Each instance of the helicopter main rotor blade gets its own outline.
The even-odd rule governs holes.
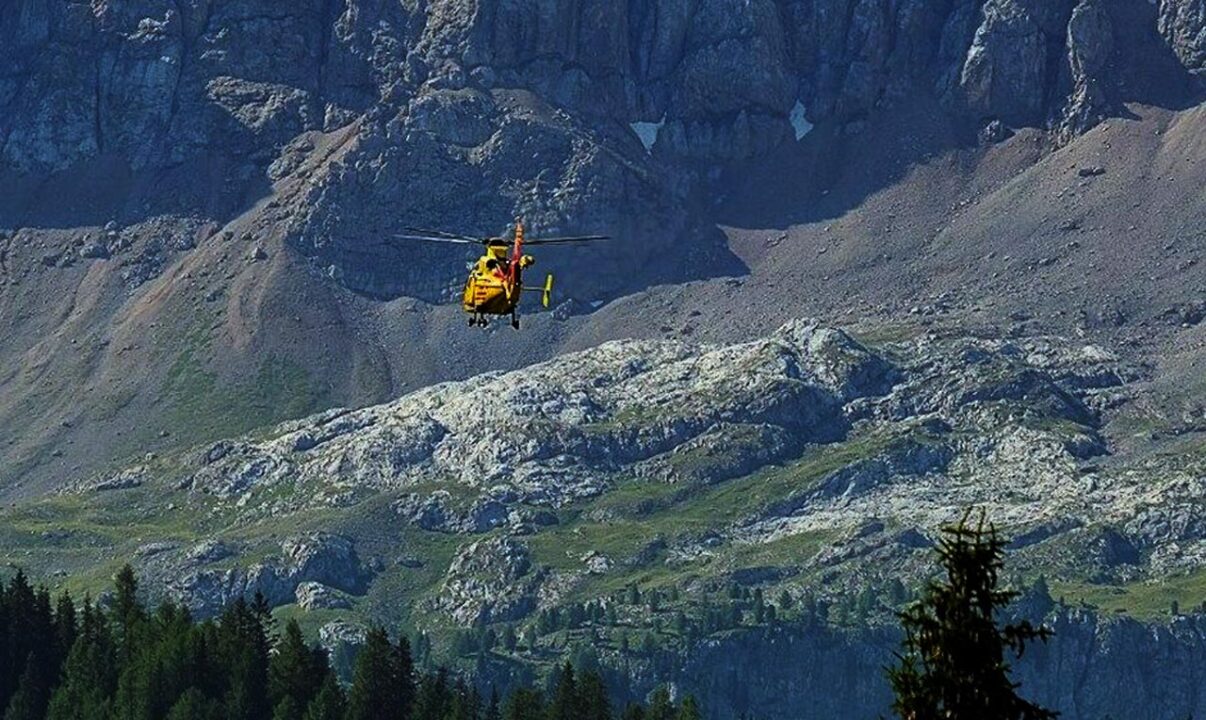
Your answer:
[[[545,245],[564,244],[581,243],[606,240],[611,239],[610,236],[598,235],[592,235],[590,236],[560,237],[525,240],[525,245]]]
[[[398,239],[411,240],[448,244],[467,245],[482,245],[486,241],[482,240],[454,237],[444,237],[424,235],[396,234],[391,237]]]
[[[451,239],[457,239],[478,242],[482,240],[481,238],[468,235],[424,228],[408,227],[403,228],[406,233],[414,236],[431,237],[437,237]]]

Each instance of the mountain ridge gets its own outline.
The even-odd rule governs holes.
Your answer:
[[[792,647],[845,664],[855,675],[815,716],[856,708],[881,712],[884,688],[876,678],[894,639],[882,629],[909,591],[928,578],[933,534],[969,506],[982,506],[1014,541],[1008,557],[1012,585],[1028,586],[1044,574],[1061,599],[1031,598],[1019,609],[1056,622],[1061,634],[1019,666],[1028,686],[1074,718],[1125,710],[1160,719],[1195,707],[1181,677],[1154,681],[1140,693],[1112,695],[1110,681],[1072,682],[1051,667],[1097,668],[1094,673],[1128,673],[1140,645],[1175,655],[1202,653],[1199,617],[1168,615],[1170,597],[1192,614],[1200,601],[1206,522],[1201,505],[1204,447],[1193,433],[1158,455],[1135,454],[1110,442],[1111,428],[1126,421],[1152,371],[1100,346],[1052,336],[972,337],[955,328],[921,330],[868,342],[802,318],[761,339],[732,345],[655,339],[615,341],[519,370],[429,386],[377,407],[333,410],[178,453],[149,456],[137,465],[1,511],[4,558],[79,591],[103,586],[113,563],[131,558],[153,598],[173,598],[205,618],[235,599],[261,592],[280,618],[292,617],[344,655],[366,623],[389,623],[429,634],[451,663],[475,663],[484,677],[513,678],[539,670],[562,652],[589,645],[609,672],[627,671],[638,688],[669,680],[704,695],[724,718],[757,708],[771,714],[798,711],[828,674],[794,680],[786,665],[741,693],[723,678],[735,671],[732,658],[767,659]],[[467,651],[466,628],[524,638],[517,647]],[[1179,698],[1148,707],[1151,697]],[[1140,619],[1106,619],[1122,611]],[[678,657],[695,658],[678,672]]]

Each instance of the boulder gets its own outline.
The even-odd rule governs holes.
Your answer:
[[[304,610],[309,611],[320,609],[347,609],[351,607],[351,603],[345,595],[330,587],[319,582],[307,581],[299,584],[295,590],[296,603]]]

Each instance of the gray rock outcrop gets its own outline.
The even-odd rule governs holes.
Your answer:
[[[1206,74],[1206,0],[1159,0],[1159,29],[1169,46],[1186,69],[1200,79]]]
[[[700,348],[678,343],[612,343],[498,378],[485,376],[463,384],[437,386],[400,399],[398,403],[283,425],[273,441],[246,445],[198,468],[190,482],[192,489],[230,499],[283,483],[316,483],[333,491],[340,485],[386,489],[449,481],[486,492],[459,510],[448,494],[404,498],[394,506],[399,514],[425,529],[488,529],[512,520],[508,510],[520,504],[554,506],[603,493],[616,472],[644,462],[641,473],[671,481],[689,481],[697,457],[714,454],[707,467],[730,462],[729,477],[795,453],[806,443],[838,441],[853,421],[846,407],[889,391],[897,377],[892,365],[842,333],[801,320],[765,340],[733,346]],[[717,445],[721,426],[727,438],[749,435],[743,452]],[[716,469],[703,482],[721,479]],[[772,437],[779,441],[763,446],[760,440]]]
[[[1121,405],[1144,372],[1103,349],[1046,337],[1017,340],[921,337],[876,353],[841,332],[801,319],[758,341],[726,346],[640,341],[614,342],[508,374],[489,375],[421,390],[384,405],[353,411],[338,410],[281,425],[261,439],[228,444],[198,459],[183,486],[248,521],[306,510],[343,507],[350,497],[389,496],[389,519],[417,530],[467,537],[436,607],[460,620],[525,617],[573,577],[549,578],[531,562],[524,538],[558,525],[560,511],[641,485],[678,486],[681,497],[759,473],[786,483],[802,455],[817,467],[765,497],[700,533],[644,538],[649,552],[636,550],[631,562],[640,565],[666,555],[675,564],[820,532],[846,538],[800,566],[852,569],[845,581],[856,585],[863,562],[907,563],[930,543],[913,529],[941,527],[962,507],[983,507],[1018,534],[1018,562],[1025,567],[1062,568],[1112,582],[1193,569],[1206,552],[1205,513],[1193,503],[1204,481],[1190,460],[1103,469],[1090,461],[1110,450],[1099,430],[1103,410]],[[602,504],[590,514],[597,521],[624,520],[624,512],[656,513],[672,496],[624,511]],[[845,458],[828,468],[816,456],[825,447]],[[606,572],[602,565],[581,560],[578,572]],[[251,582],[236,573],[239,588]]]
[[[281,543],[279,555],[245,566],[220,564],[236,552],[222,543],[204,543],[182,553],[179,558],[158,558],[148,565],[152,579],[160,586],[165,587],[167,596],[184,604],[198,617],[210,617],[238,598],[250,599],[259,592],[272,607],[304,598],[311,607],[340,607],[345,601],[332,588],[351,594],[362,594],[372,573],[361,564],[353,543],[347,538],[325,533],[312,533],[291,538]]]
[[[475,542],[469,545],[454,558],[435,604],[436,608],[448,614],[462,626],[510,621],[525,617],[535,609],[539,590],[546,577],[546,570],[533,567],[527,547],[520,541],[510,538],[499,538]]]
[[[307,611],[325,609],[347,609],[351,607],[351,602],[338,591],[323,583],[312,581],[307,581],[299,584],[295,590],[295,596],[297,604],[300,608]]]

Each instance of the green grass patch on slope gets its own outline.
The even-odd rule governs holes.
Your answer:
[[[1189,573],[1122,585],[1100,585],[1083,582],[1051,581],[1052,595],[1074,605],[1084,602],[1106,613],[1125,613],[1140,619],[1166,619],[1170,617],[1172,604],[1175,600],[1182,612],[1187,612],[1206,603],[1206,567]]]
[[[686,487],[663,483],[631,483],[563,514],[562,525],[542,531],[529,541],[536,561],[561,570],[581,570],[583,556],[593,551],[609,557],[613,563],[613,571],[591,578],[581,590],[583,597],[599,596],[633,583],[654,586],[682,581],[701,572],[699,564],[668,565],[651,549],[658,538],[668,539],[697,536],[722,529],[794,494],[810,490],[828,474],[852,462],[869,457],[883,450],[889,442],[881,437],[852,440],[839,446],[819,448],[788,465],[765,468],[749,476],[711,486]],[[746,547],[731,556],[730,560],[745,560],[750,566],[764,564],[776,556],[790,562],[789,556],[775,553],[797,541],[785,539],[782,543]],[[817,541],[816,537],[798,541],[810,547]],[[746,564],[725,563],[726,569],[736,569]],[[638,561],[647,554],[651,562]]]
[[[77,593],[87,591],[95,593],[111,586],[111,575],[124,563],[137,561],[141,546],[155,542],[166,542],[180,545],[195,542],[217,529],[209,498],[188,495],[160,486],[148,484],[137,488],[51,496],[15,506],[0,514],[0,562],[25,569],[32,575]]]
[[[187,431],[199,441],[237,435],[287,419],[304,416],[325,406],[327,399],[326,391],[315,385],[307,370],[288,359],[271,356],[262,361],[253,380],[230,383],[225,381],[205,365],[203,358],[212,341],[207,331],[195,330],[187,335],[182,348],[169,370],[163,388],[163,394],[172,403],[169,419],[173,426]]]

